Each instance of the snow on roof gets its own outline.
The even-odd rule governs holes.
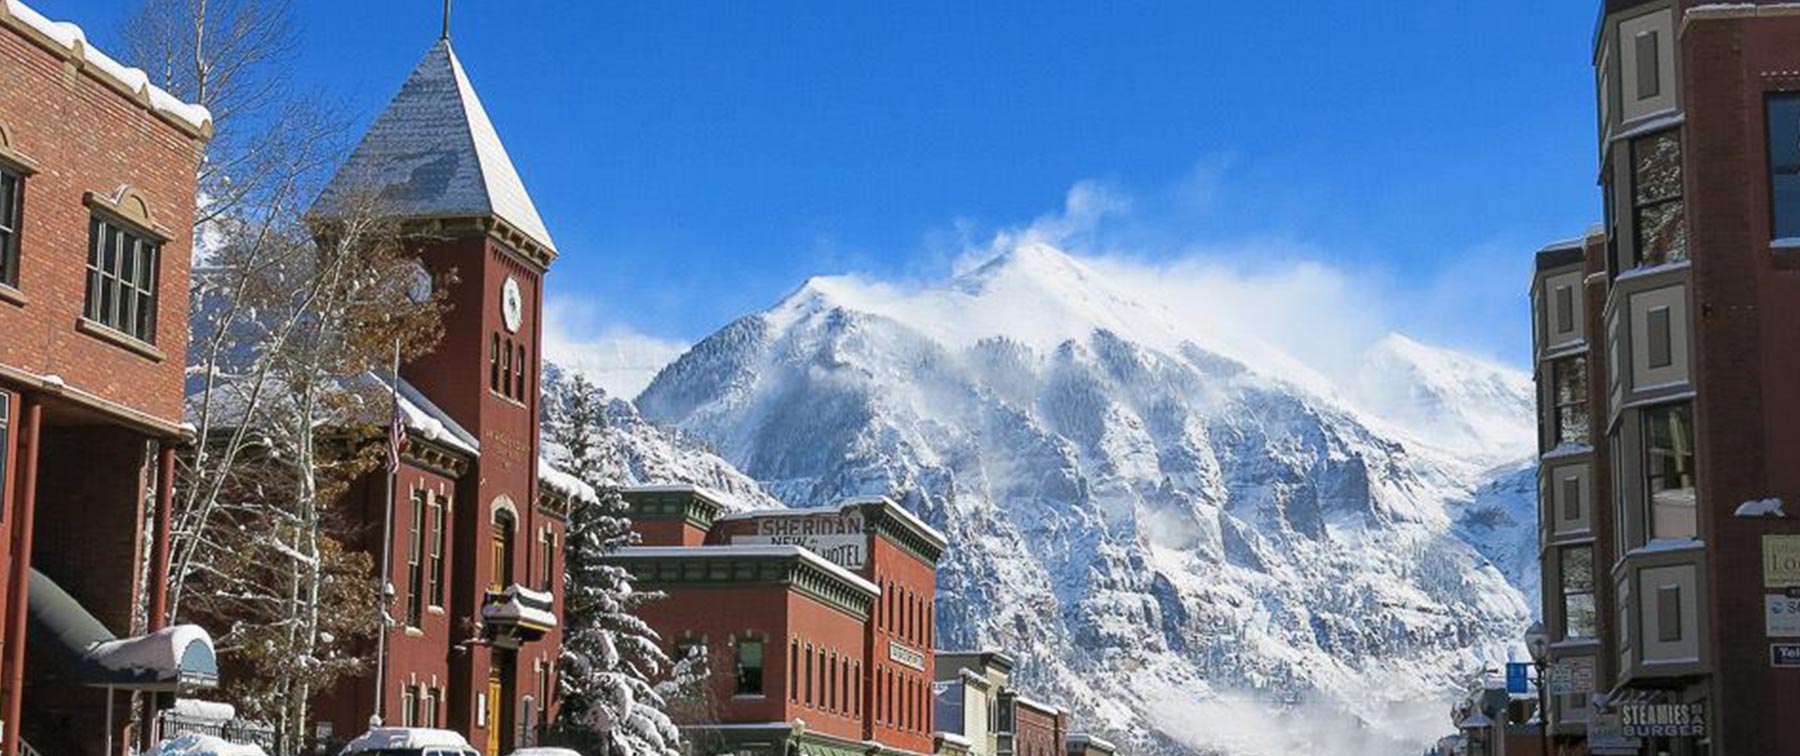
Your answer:
[[[511,623],[528,624],[547,629],[558,627],[557,618],[553,612],[529,605],[515,596],[504,601],[485,605],[481,611],[483,619],[489,621],[503,621]]]
[[[582,756],[579,752],[568,748],[548,747],[528,747],[517,749],[511,752],[511,756]]]
[[[749,520],[776,517],[802,517],[835,514],[850,508],[877,504],[886,506],[900,518],[908,522],[930,537],[935,539],[940,547],[947,545],[947,539],[941,532],[930,526],[904,507],[885,496],[864,496],[846,499],[834,505],[800,508],[767,509],[733,512],[720,515],[717,521]]]
[[[1072,744],[1080,744],[1084,743],[1092,747],[1109,752],[1116,752],[1117,748],[1115,744],[1098,736],[1087,733],[1076,733],[1068,736],[1068,741]]]
[[[479,456],[479,440],[406,380],[400,378],[398,392],[401,410],[406,420],[409,433],[416,433],[427,439],[448,445],[475,456]],[[384,387],[389,385],[388,379],[378,376],[374,376]]]
[[[111,80],[148,103],[151,110],[204,133],[211,128],[212,115],[205,107],[188,103],[151,83],[144,71],[120,63],[89,43],[84,32],[78,25],[68,22],[52,21],[20,0],[0,0],[0,17],[16,19],[63,48],[73,57],[77,53],[92,72]]]
[[[234,744],[215,736],[189,734],[161,742],[153,752],[153,756],[267,756],[262,747],[252,744]]]
[[[623,548],[613,553],[610,557],[627,559],[640,558],[731,558],[754,557],[797,557],[874,596],[880,596],[882,589],[862,577],[818,555],[809,549],[794,545],[757,545],[732,545],[632,547]]]
[[[496,217],[552,251],[556,248],[518,173],[448,40],[440,40],[426,53],[384,111],[374,120],[358,146],[321,194],[313,210],[329,213],[335,204],[362,190],[378,191],[399,215],[424,218]]]
[[[1753,518],[1762,517],[1783,518],[1787,517],[1780,498],[1767,498],[1765,499],[1744,502],[1735,511],[1735,516],[1742,518]]]
[[[369,751],[392,749],[420,749],[430,747],[448,747],[473,750],[463,736],[453,731],[439,729],[390,727],[372,729],[345,746],[341,754],[350,754]]]
[[[541,484],[549,487],[568,498],[584,503],[597,504],[599,500],[598,494],[594,488],[573,475],[562,471],[540,456],[538,460],[538,475]]]
[[[938,738],[950,743],[966,747],[972,746],[973,742],[969,739],[959,734],[947,731],[938,731],[933,734]]]
[[[683,483],[672,483],[668,484],[652,484],[628,486],[621,489],[621,493],[681,493],[694,494],[722,504],[735,501],[734,497],[709,487]],[[721,515],[719,519],[727,519],[735,516],[731,514]]]
[[[1066,710],[1061,707],[1038,701],[1022,695],[1016,695],[1014,699],[1017,703],[1047,713],[1053,714],[1066,713]]]

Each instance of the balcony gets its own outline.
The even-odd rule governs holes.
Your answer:
[[[517,648],[523,644],[539,640],[559,625],[554,610],[554,598],[550,593],[536,591],[515,583],[502,590],[488,590],[481,610],[486,636],[499,648]]]

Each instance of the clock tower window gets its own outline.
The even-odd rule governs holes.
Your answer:
[[[500,370],[500,336],[496,331],[492,336],[490,351],[490,390],[499,392]]]

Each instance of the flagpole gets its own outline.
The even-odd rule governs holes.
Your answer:
[[[401,422],[398,399],[401,340],[400,335],[395,335],[390,387],[390,402],[389,455],[387,466],[384,523],[382,534],[382,556],[379,576],[380,586],[377,607],[378,631],[377,636],[376,683],[370,727],[378,727],[384,724],[384,706],[386,690],[387,654],[387,643],[390,627],[388,609],[391,566],[395,491],[398,472],[397,448],[398,428],[391,426]]]

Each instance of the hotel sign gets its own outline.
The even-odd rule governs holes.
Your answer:
[[[1762,539],[1765,587],[1771,588],[1800,587],[1800,536],[1790,535],[1763,535]]]
[[[900,644],[896,642],[889,641],[889,656],[890,660],[907,667],[924,672],[926,665],[926,659],[922,652]]]
[[[1625,737],[1703,737],[1707,734],[1705,705],[1696,703],[1628,703],[1620,705],[1622,733]]]
[[[789,545],[801,546],[846,569],[856,571],[864,569],[867,563],[868,540],[862,516],[856,513],[844,514],[833,513],[801,516],[774,516],[756,519],[754,533],[734,535],[732,544]]]

